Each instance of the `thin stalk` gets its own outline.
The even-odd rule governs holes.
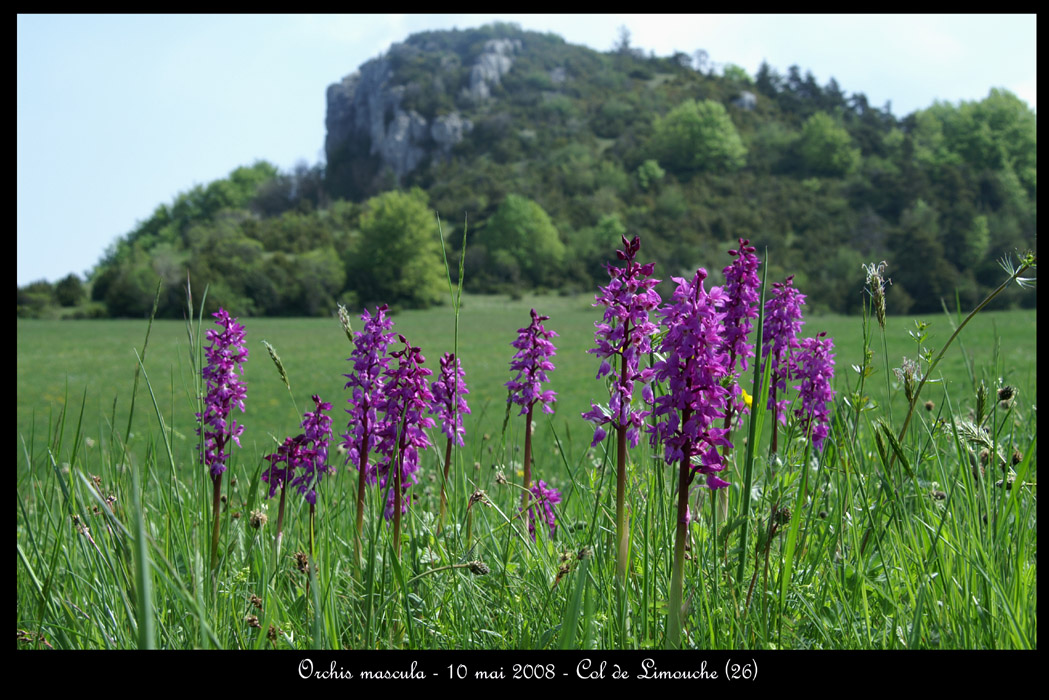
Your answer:
[[[275,541],[275,558],[279,558],[283,534],[283,524],[285,509],[285,488],[283,483],[281,489],[281,494],[279,503],[277,523],[277,533]]]
[[[677,521],[675,536],[675,544],[668,612],[667,635],[665,645],[667,649],[679,649],[680,645],[682,627],[681,620],[682,611],[684,563],[688,521],[688,492],[691,481],[690,468],[691,445],[686,443],[679,470]],[[681,425],[686,426],[691,416],[691,409],[683,409]]]
[[[309,553],[311,561],[314,559],[315,525],[315,504],[311,503],[309,507]]]
[[[365,436],[364,443],[359,450],[360,455],[358,465],[359,473],[357,495],[356,529],[355,544],[357,563],[361,561],[361,556],[364,520],[364,511],[366,488],[366,468],[368,453],[367,447],[368,423],[368,410],[366,405],[363,414],[364,425],[361,433]]]
[[[617,435],[617,473],[616,506],[617,539],[618,541],[616,563],[616,576],[619,584],[625,584],[626,574],[628,566],[629,540],[629,531],[625,509],[627,433],[626,426],[618,425],[616,429]]]
[[[629,543],[629,529],[626,517],[625,507],[627,440],[627,426],[623,424],[624,408],[629,415],[629,405],[625,406],[620,405],[619,415],[616,421],[617,445],[616,527],[617,531],[616,577],[619,584],[624,587],[628,565]],[[620,357],[620,385],[624,388],[629,379],[626,356],[627,348],[626,344],[630,342],[629,319],[624,324],[624,337],[625,341],[623,351]]]
[[[405,447],[405,436],[407,416],[403,415],[401,422],[398,445],[398,453],[395,465],[394,482],[394,517],[393,540],[395,559],[400,560],[401,526],[402,471]]]
[[[682,625],[681,621],[683,593],[683,575],[687,525],[689,473],[690,469],[688,454],[690,450],[686,446],[685,455],[681,461],[679,472],[677,522],[674,555],[668,613],[667,635],[665,645],[667,649],[680,649]],[[682,425],[688,422],[690,411],[684,410]]]
[[[220,518],[221,492],[222,472],[216,476],[212,478],[213,484],[213,499],[212,503],[213,517],[213,526],[211,548],[211,565],[212,573],[215,574],[218,563],[218,552],[220,533]]]
[[[441,486],[439,519],[437,531],[439,535],[442,529],[446,511],[446,486],[449,478],[449,474],[452,456],[453,444],[452,438],[448,438],[446,445],[443,474]],[[458,377],[455,378],[457,384]]]
[[[532,425],[534,402],[529,405],[526,417],[526,423],[523,472],[523,478],[524,492],[522,496],[522,511],[527,510],[531,493],[530,491],[531,481],[531,464],[532,442]]]

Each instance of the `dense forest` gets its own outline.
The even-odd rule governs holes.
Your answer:
[[[18,289],[18,316],[54,316],[62,306],[80,316],[140,317],[150,313],[158,281],[162,282],[159,317],[183,317],[187,275],[196,291],[207,285],[209,311],[221,304],[240,315],[326,315],[340,302],[352,308],[380,301],[403,307],[427,307],[448,296],[435,212],[440,216],[449,258],[455,266],[466,233],[466,289],[482,293],[538,289],[570,293],[595,290],[622,234],[639,235],[663,279],[705,266],[717,284],[723,253],[744,237],[769,254],[770,281],[792,274],[814,309],[854,313],[862,307],[863,264],[885,260],[892,280],[889,313],[914,313],[972,306],[1004,278],[997,260],[1036,247],[1036,115],[1007,90],[993,90],[980,102],[937,103],[901,118],[870,104],[863,93],[846,94],[833,78],[824,86],[794,65],[784,75],[765,63],[753,77],[735,65],[712,69],[702,53],[655,57],[632,48],[625,32],[614,49],[604,53],[569,44],[559,37],[501,25],[414,35],[389,54],[393,84],[403,87],[403,107],[427,118],[455,112],[469,119],[472,129],[448,154],[435,153],[402,178],[376,169],[371,155],[348,148],[327,162],[282,172],[264,161],[236,169],[227,178],[184,192],[115,241],[84,282],[73,275],[55,284],[40,281]],[[482,102],[469,96],[470,67],[488,41],[498,38],[520,42],[511,67]],[[1035,295],[999,296],[998,305],[1035,304]]]

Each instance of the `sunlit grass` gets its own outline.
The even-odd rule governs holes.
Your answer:
[[[18,628],[37,641],[25,645],[62,648],[193,647],[250,648],[654,648],[664,643],[673,529],[673,469],[653,459],[645,442],[631,453],[629,497],[631,535],[627,628],[622,628],[614,588],[614,469],[602,446],[589,450],[591,427],[578,416],[605,393],[590,348],[597,313],[589,296],[465,297],[457,341],[473,408],[450,486],[448,527],[437,534],[439,450],[425,456],[399,562],[394,558],[378,492],[370,488],[363,558],[353,557],[355,471],[347,469],[321,484],[314,572],[299,571],[294,555],[309,548],[302,498],[290,498],[280,558],[271,547],[276,508],[259,481],[264,456],[297,427],[313,393],[332,403],[336,433],[345,429],[343,378],[351,348],[337,319],[243,319],[252,357],[244,368],[248,394],[244,438],[231,466],[218,574],[208,573],[210,482],[198,462],[189,342],[183,322],[154,321],[126,452],[123,444],[136,359],[147,325],[141,321],[18,321],[17,438]],[[945,358],[921,397],[933,410],[920,409],[896,459],[891,439],[907,407],[890,369],[916,354],[913,319],[888,318],[885,356],[878,338],[864,393],[876,407],[857,415],[843,401],[857,382],[851,365],[864,361],[861,319],[836,316],[808,317],[802,335],[825,331],[836,340],[836,422],[824,454],[804,466],[804,443],[792,442],[786,464],[775,466],[757,449],[749,511],[742,514],[742,429],[736,436],[729,521],[716,523],[707,497],[698,496],[686,572],[686,646],[709,648],[1034,648],[1036,644],[1036,313],[1014,311],[979,314]],[[511,343],[533,307],[551,318],[546,326],[560,333],[550,386],[558,393],[557,414],[536,419],[534,474],[562,490],[557,537],[532,541],[518,515],[522,424],[515,409],[503,432]],[[1020,390],[1010,406],[989,405],[994,440],[1015,474],[1012,490],[994,486],[1005,477],[991,462],[978,480],[960,424],[970,418],[978,382]],[[453,342],[452,309],[397,313],[394,328],[421,346],[431,369]],[[943,314],[923,317],[932,324],[926,345],[939,347],[953,330]],[[793,509],[767,548],[761,542],[776,504]],[[261,342],[266,339],[280,353],[290,384],[290,396]],[[252,512],[268,514],[266,526],[252,527]],[[750,525],[746,545],[739,542],[743,516]],[[486,575],[471,573],[476,560],[490,569]],[[490,504],[468,500],[480,488]]]

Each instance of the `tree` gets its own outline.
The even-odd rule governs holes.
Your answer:
[[[629,30],[625,25],[621,25],[617,31],[617,39],[613,46],[613,51],[622,54],[629,54],[631,50],[630,42],[631,38],[631,34]]]
[[[729,81],[740,85],[751,86],[753,82],[746,70],[736,64],[728,63],[724,66],[723,73],[723,77]]]
[[[903,290],[908,294],[900,296],[912,299],[914,312],[928,312],[940,308],[940,298],[953,299],[958,271],[945,259],[945,252],[940,237],[940,215],[932,206],[920,199],[902,213],[899,226],[889,235],[888,246],[892,252],[890,262],[893,271],[893,294]],[[903,313],[907,310],[889,310],[893,312]]]
[[[35,318],[41,316],[46,309],[54,304],[55,298],[55,290],[52,284],[44,279],[29,283],[24,287],[17,287],[17,316],[23,318]]]
[[[525,197],[514,194],[509,194],[488,222],[481,239],[495,259],[507,264],[512,260],[516,263],[524,280],[536,285],[556,282],[559,278],[565,254],[565,247],[557,230],[544,209],[537,203]]]
[[[352,272],[350,283],[358,292],[363,301],[405,305],[409,307],[424,308],[440,303],[448,291],[435,218],[429,208],[427,194],[417,187],[407,191],[388,191],[368,200],[360,219],[361,242],[358,255],[351,264]]]
[[[700,102],[690,99],[680,104],[663,117],[657,117],[654,124],[653,147],[660,163],[678,172],[701,171],[733,171],[744,166],[747,152],[733,123],[726,110],[720,103],[710,100]]]
[[[85,296],[85,291],[82,283],[79,277],[74,273],[70,273],[69,275],[58,282],[54,287],[55,298],[61,306],[68,307],[78,306]]]
[[[807,119],[804,124],[798,146],[801,159],[806,171],[814,175],[835,176],[844,176],[856,167],[860,160],[860,151],[852,146],[852,140],[847,130],[835,123],[834,119],[824,112],[818,112]]]
[[[106,285],[105,302],[109,316],[140,318],[147,317],[152,308],[158,279],[152,268],[148,253],[137,244],[132,246],[130,253],[120,262],[111,281]]]
[[[636,172],[638,183],[642,190],[647,190],[658,181],[662,180],[665,175],[665,171],[661,168],[656,160],[647,159],[638,167]]]

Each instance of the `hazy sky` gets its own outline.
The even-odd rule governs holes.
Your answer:
[[[569,15],[103,16],[22,15],[17,18],[17,284],[89,271],[112,242],[180,192],[225,176],[235,168],[263,158],[286,170],[302,160],[312,165],[323,158],[325,88],[410,34],[425,30],[475,27],[497,20],[519,23],[525,29],[554,32],[571,42],[607,52],[615,42],[621,25],[630,29],[632,45],[662,56],[705,49],[714,63],[736,63],[753,76],[763,59],[783,75],[792,64],[811,71],[822,86],[833,76],[846,93],[862,92],[879,108],[890,100],[898,118],[934,102],[984,99],[992,87],[1005,87],[1036,109],[1036,24],[1035,15],[894,16],[742,15]]]

